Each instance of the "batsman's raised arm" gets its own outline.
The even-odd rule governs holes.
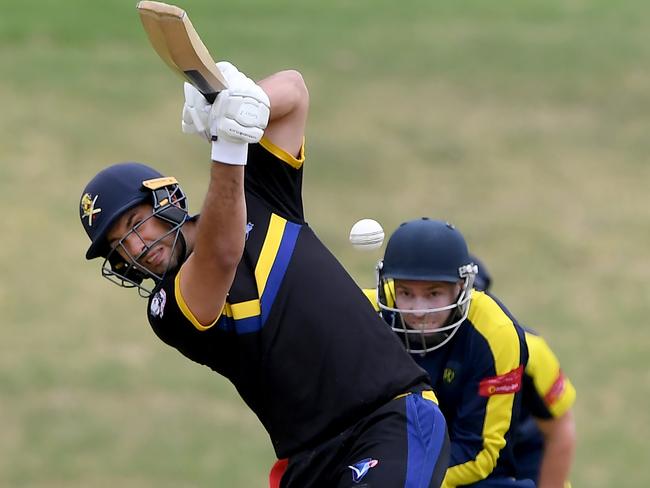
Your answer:
[[[302,146],[308,109],[308,93],[300,72],[289,70],[275,73],[256,84],[227,62],[219,62],[219,69],[229,81],[229,89],[220,92],[213,106],[209,106],[198,91],[189,84],[184,85],[186,101],[183,112],[184,130],[191,133],[190,125],[207,128],[212,142],[212,160],[211,177],[198,225],[193,251],[179,273],[179,290],[188,308],[200,325],[209,326],[219,317],[243,252],[246,220],[244,189],[244,166],[246,162],[248,144],[259,142],[263,133],[267,140],[293,156],[298,155]]]
[[[271,114],[269,124],[265,132],[264,137],[275,145],[281,148],[294,157],[298,156],[303,144],[309,106],[309,94],[302,76],[297,70],[285,70],[274,74],[261,80],[259,84],[268,95],[271,101]]]
[[[199,134],[209,136],[212,145],[211,158],[213,163],[210,172],[210,183],[202,206],[201,217],[198,222],[190,255],[181,268],[178,277],[179,291],[187,308],[200,326],[209,326],[219,317],[244,249],[246,214],[244,191],[244,168],[247,162],[248,144],[258,142],[261,138],[269,117],[269,99],[263,89],[229,63],[224,63],[224,72],[230,87],[219,94],[211,106],[194,87],[186,83],[184,87],[185,99],[182,118],[183,131],[192,133],[191,126],[204,129]]]

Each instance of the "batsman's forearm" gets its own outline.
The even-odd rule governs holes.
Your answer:
[[[212,163],[211,176],[209,187],[203,205],[198,225],[198,229],[194,252],[197,258],[206,265],[215,267],[221,273],[226,272],[234,277],[234,273],[243,253],[245,237],[246,211],[243,182],[244,178],[244,166],[239,166],[216,163]]]
[[[212,326],[221,313],[243,252],[245,237],[246,212],[243,187],[244,167],[213,163],[210,181],[194,237],[189,243],[192,251],[179,272],[179,290],[199,331]]]

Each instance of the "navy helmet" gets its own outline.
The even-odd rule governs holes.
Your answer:
[[[470,256],[466,242],[462,234],[451,224],[444,221],[421,218],[402,223],[389,238],[383,260],[377,265],[379,306],[383,311],[384,317],[388,319],[394,331],[400,335],[408,352],[423,354],[436,349],[448,342],[468,315],[473,285],[477,271],[477,267]],[[394,287],[394,280],[408,280],[455,283],[462,282],[462,287],[454,303],[444,307],[416,311],[399,309],[395,304]],[[445,325],[436,329],[415,330],[408,327],[402,317],[402,313],[436,313],[444,310],[452,310],[450,317]]]
[[[161,239],[175,233],[174,247],[178,240],[184,248],[185,244],[180,229],[188,218],[186,197],[174,177],[165,177],[153,168],[137,162],[126,162],[112,165],[99,172],[85,187],[80,200],[79,213],[82,224],[91,242],[86,254],[86,259],[105,258],[101,274],[123,287],[137,287],[144,296],[152,292],[140,285],[145,278],[152,278],[157,284],[163,277],[153,273],[138,262],[156,243],[151,243],[137,256],[130,256],[122,244],[126,236],[112,248],[105,237],[110,229],[125,212],[143,203],[150,203],[152,207],[152,217],[160,218],[170,225],[170,230]],[[120,247],[129,259],[124,259],[117,251]],[[141,222],[130,231],[136,232]]]

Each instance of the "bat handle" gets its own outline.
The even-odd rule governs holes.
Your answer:
[[[202,93],[209,103],[213,104],[219,91],[215,91],[213,85],[211,85],[199,71],[195,70],[185,70],[184,74],[187,80]]]

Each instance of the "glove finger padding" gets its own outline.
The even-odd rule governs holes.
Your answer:
[[[246,75],[238,70],[233,64],[227,61],[221,61],[216,63],[218,69],[228,83],[228,88],[232,88],[234,85],[238,85],[242,80],[248,79]]]
[[[204,97],[195,87],[188,83],[184,83],[184,89],[185,101],[182,113],[182,130],[184,133],[195,134],[210,140],[209,125],[209,115],[211,106]]]

